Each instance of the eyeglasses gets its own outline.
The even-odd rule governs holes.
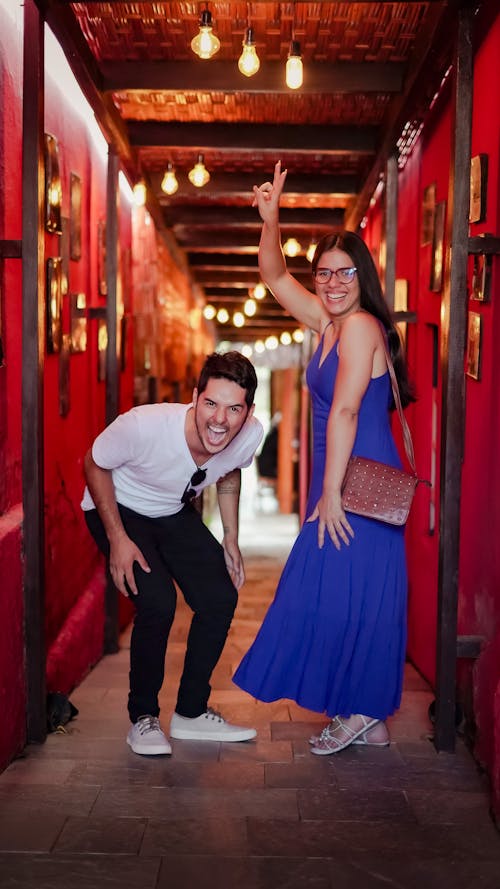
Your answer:
[[[331,279],[332,275],[335,275],[340,283],[349,284],[353,281],[357,272],[357,267],[345,267],[334,270],[326,268],[317,268],[313,274],[314,279],[317,283],[324,284],[328,283]]]
[[[187,485],[185,490],[181,498],[181,502],[186,504],[192,501],[199,493],[194,489],[201,484],[206,479],[207,470],[205,469],[197,468]]]

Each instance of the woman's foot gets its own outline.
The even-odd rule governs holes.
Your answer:
[[[378,725],[379,720],[360,714],[355,714],[346,719],[337,717],[325,728],[312,748],[311,753],[318,755],[327,755],[339,752],[351,744],[357,739]]]
[[[352,741],[352,745],[382,747],[390,746],[390,738],[385,722],[381,721]],[[313,735],[309,738],[309,742],[312,746],[316,746],[321,737],[321,733],[317,735]],[[332,731],[331,727],[338,717],[335,717],[328,727]]]

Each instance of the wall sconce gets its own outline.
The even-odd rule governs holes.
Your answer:
[[[199,33],[195,36],[191,42],[191,49],[202,59],[209,59],[216,54],[220,47],[220,42],[212,30],[212,17],[210,12],[207,7],[201,12],[199,27]]]
[[[133,189],[134,199],[136,206],[141,207],[145,205],[146,201],[146,195],[147,195],[145,182],[143,180],[139,180],[135,185]]]
[[[260,61],[256,52],[253,30],[249,25],[246,30],[245,37],[243,43],[243,50],[238,61],[238,67],[240,72],[246,76],[250,77],[257,73],[260,67]]]
[[[288,238],[283,247],[283,251],[285,255],[291,258],[295,257],[300,253],[302,248],[299,242],[294,238]]]
[[[169,162],[161,183],[161,187],[162,191],[168,195],[172,195],[176,193],[178,189],[178,183],[172,163]]]
[[[200,188],[207,184],[210,179],[210,175],[204,164],[203,154],[199,154],[197,162],[188,174],[189,181],[196,187]]]
[[[297,89],[301,87],[303,82],[303,65],[301,55],[300,42],[292,39],[290,46],[286,67],[286,85],[291,89]]]

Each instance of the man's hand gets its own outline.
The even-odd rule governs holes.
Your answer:
[[[137,595],[137,587],[133,571],[134,564],[136,561],[144,572],[150,573],[151,570],[140,549],[125,533],[110,544],[110,553],[109,562],[110,572],[114,583],[118,590],[124,595],[128,597],[129,591],[134,595]]]
[[[228,540],[225,537],[222,542],[226,566],[232,581],[236,589],[239,590],[243,584],[245,580],[243,561],[239,548],[236,542]]]

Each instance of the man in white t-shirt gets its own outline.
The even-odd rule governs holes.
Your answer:
[[[169,733],[175,739],[242,741],[255,737],[255,729],[232,725],[208,706],[211,674],[221,655],[237,602],[237,591],[244,582],[244,568],[238,544],[238,511],[241,467],[249,466],[264,433],[261,424],[253,415],[257,380],[253,364],[236,351],[223,354],[214,353],[206,359],[191,404],[151,404],[139,406],[118,417],[95,440],[84,461],[87,485],[82,502],[87,524],[98,545],[108,558],[110,571],[116,587],[134,602],[135,612],[130,654],[130,686],[128,709],[132,725],[126,741],[135,753],[150,755],[171,753],[171,746],[160,726],[158,696],[163,680],[167,640],[176,609],[175,580],[194,613],[188,637],[184,667]],[[216,483],[223,530],[222,546],[211,533],[191,501],[210,483]]]

